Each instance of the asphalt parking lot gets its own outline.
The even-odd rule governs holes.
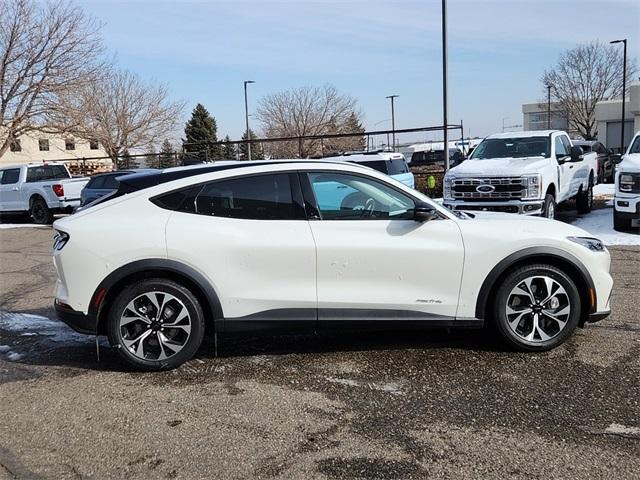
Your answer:
[[[97,362],[94,338],[77,335],[52,320],[54,272],[50,257],[51,230],[47,228],[0,229],[0,478],[488,478],[640,478],[640,246],[611,247],[615,287],[612,299],[613,314],[601,323],[580,330],[563,346],[545,354],[523,354],[504,351],[489,335],[475,331],[430,331],[406,334],[358,334],[311,337],[224,338],[217,358],[209,341],[194,359],[175,371],[150,374],[130,373],[103,342]]]

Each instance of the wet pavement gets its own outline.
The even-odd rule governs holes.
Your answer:
[[[52,234],[50,228],[0,229],[0,478],[507,478],[639,478],[640,466],[640,247],[611,247],[614,280],[613,313],[606,321],[578,330],[566,344],[543,355],[508,352],[487,333],[475,331],[444,331],[308,336],[222,337],[218,357],[214,356],[212,342],[208,340],[195,358],[177,370],[155,374],[131,373],[103,341],[98,363],[94,338],[75,334],[51,319],[54,275],[49,254]]]

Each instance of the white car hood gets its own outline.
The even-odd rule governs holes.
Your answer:
[[[635,173],[640,172],[640,153],[630,154],[624,155],[621,163],[617,167],[618,171],[622,171],[631,173]]]
[[[475,176],[489,176],[498,175],[503,176],[508,173],[509,176],[516,176],[533,173],[538,173],[544,166],[548,165],[549,159],[538,157],[524,157],[522,158],[506,158],[484,159],[468,159],[463,162],[449,171],[448,175],[464,177]]]

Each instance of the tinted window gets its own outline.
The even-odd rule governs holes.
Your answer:
[[[385,174],[388,174],[387,165],[387,161],[386,163],[384,160],[372,161],[356,162],[359,164],[368,167]]]
[[[204,215],[233,218],[269,220],[287,220],[296,218],[296,208],[293,202],[289,174],[285,173],[245,177],[215,182],[205,185],[196,198],[196,213]]]
[[[15,168],[17,169],[13,169],[3,170],[0,184],[14,184],[18,182],[20,174],[20,168]]]
[[[516,158],[541,156],[545,158],[549,156],[549,137],[524,137],[520,138],[503,138],[485,139],[477,146],[470,158],[477,159],[508,158]]]
[[[408,167],[405,161],[401,159],[395,159],[387,161],[388,175],[394,175],[406,173],[408,172]]]
[[[566,149],[561,137],[559,136],[555,138],[555,150],[556,156],[560,156],[560,157],[568,155],[568,151]]]
[[[104,185],[105,177],[104,175],[100,175],[95,177],[94,177],[87,183],[86,188],[91,189],[100,189]]]
[[[67,171],[63,165],[41,165],[43,166],[32,167],[28,167],[26,182],[36,182],[57,179],[66,179],[70,178]]]
[[[105,175],[105,179],[102,188],[107,189],[117,189],[119,184],[118,177],[121,177],[128,174],[130,172],[120,172],[113,174],[109,175]]]
[[[587,153],[591,152],[592,148],[590,145],[580,145],[581,148],[584,153]]]
[[[195,206],[195,200],[202,187],[201,185],[194,187],[190,187],[180,190],[158,197],[152,201],[162,208],[189,213],[196,213]]]
[[[372,179],[355,175],[329,172],[323,173],[319,172],[308,174],[317,202],[323,220],[358,220],[381,219],[406,219],[413,218],[414,203],[411,198],[382,183]]]

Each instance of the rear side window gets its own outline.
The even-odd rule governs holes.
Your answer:
[[[104,178],[104,183],[102,187],[99,188],[108,189],[117,189],[120,182],[116,179],[119,177],[126,175],[126,173],[116,173],[118,174],[105,175]]]
[[[406,173],[409,171],[405,160],[399,159],[388,160],[387,163],[388,175],[396,175]]]
[[[35,182],[59,179],[68,179],[69,175],[64,166],[60,165],[41,165],[43,166],[29,167],[27,173],[27,182]]]
[[[197,214],[212,216],[243,219],[274,220],[288,220],[297,218],[295,205],[293,199],[289,173],[245,177],[215,182],[205,185],[198,195],[195,204]]]
[[[372,161],[357,162],[360,164],[368,167],[385,174],[388,174],[387,164],[388,163],[383,160],[376,161],[372,160]]]
[[[6,185],[7,184],[14,184],[18,182],[20,174],[20,168],[14,169],[8,169],[0,172],[0,184]]]

